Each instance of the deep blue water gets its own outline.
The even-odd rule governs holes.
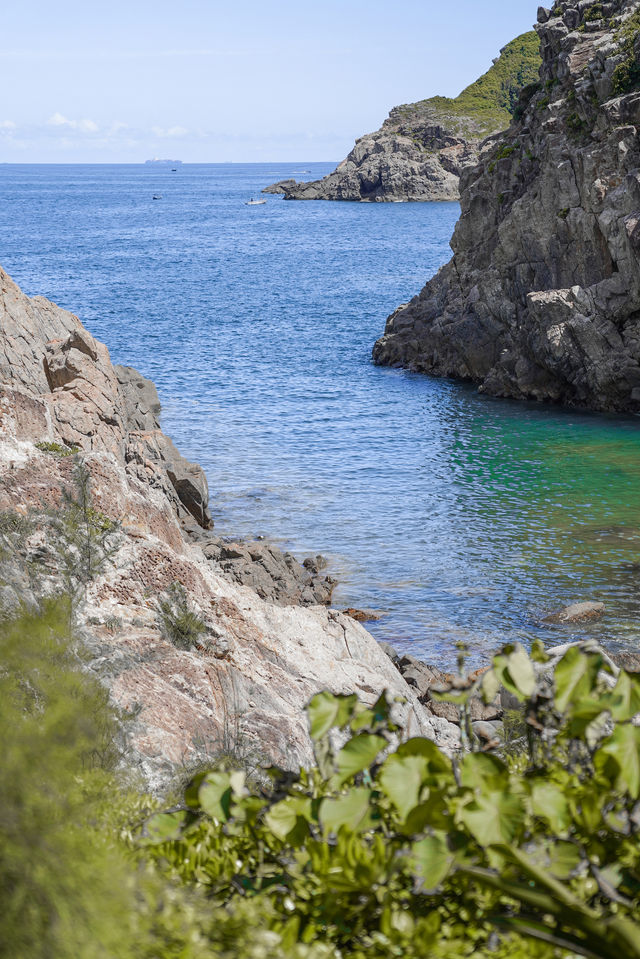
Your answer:
[[[163,404],[163,426],[185,454],[207,470],[216,525],[220,533],[243,536],[267,535],[302,556],[322,552],[331,558],[330,571],[341,580],[335,604],[374,608],[387,614],[370,628],[376,635],[437,661],[451,663],[456,639],[468,641],[475,662],[506,638],[562,640],[567,633],[537,625],[540,616],[569,601],[596,598],[608,604],[605,621],[590,628],[612,645],[637,645],[640,540],[640,438],[637,419],[591,415],[484,398],[465,385],[374,367],[369,354],[390,310],[413,295],[450,255],[448,243],[458,212],[457,204],[295,203],[271,196],[263,207],[244,206],[265,185],[306,169],[310,179],[328,172],[334,164],[184,165],[176,171],[140,166],[0,166],[0,262],[28,294],[44,294],[79,315],[93,333],[108,344],[114,361],[132,365],[156,381]]]

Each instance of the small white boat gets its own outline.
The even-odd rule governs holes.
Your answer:
[[[262,205],[267,203],[266,199],[252,199],[250,200],[245,202],[245,205]]]
[[[153,200],[158,200],[162,199],[162,194],[154,194],[152,197]]]

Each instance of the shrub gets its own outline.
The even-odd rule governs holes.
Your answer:
[[[616,36],[620,43],[620,52],[625,55],[625,60],[615,68],[612,78],[612,92],[616,97],[632,91],[640,86],[640,66],[635,55],[635,44],[640,33],[640,11],[636,11],[624,20]]]
[[[569,134],[575,139],[579,138],[589,130],[589,125],[576,111],[567,116],[566,123]]]
[[[56,442],[42,441],[35,444],[37,449],[55,456],[64,457],[76,454],[81,450],[78,446],[66,446]]]
[[[140,844],[174,876],[204,888],[212,904],[225,907],[231,916],[248,901],[277,936],[284,953],[307,943],[330,944],[338,955],[359,959],[381,957],[545,956],[580,955],[598,959],[640,958],[640,929],[635,921],[640,903],[640,730],[632,720],[640,710],[640,675],[614,671],[599,653],[572,647],[559,662],[549,683],[537,684],[534,664],[520,646],[507,646],[484,676],[440,694],[464,706],[479,691],[491,702],[501,683],[523,703],[528,749],[512,758],[474,751],[451,761],[430,740],[414,738],[395,746],[398,732],[386,696],[368,709],[353,696],[317,695],[308,708],[317,767],[297,774],[271,768],[269,792],[249,793],[242,772],[203,771],[186,789],[183,806],[147,819]],[[537,647],[533,657],[542,664],[546,655]],[[339,747],[332,729],[342,730]]]
[[[515,105],[513,115],[514,121],[520,122],[533,98],[541,90],[541,85],[539,81],[538,82],[530,83],[523,87],[520,93],[517,101]]]
[[[599,20],[604,17],[603,7],[601,2],[596,2],[584,12],[583,19],[584,22],[591,22]]]
[[[158,626],[163,637],[179,649],[190,650],[207,631],[206,623],[193,608],[183,585],[174,581],[157,601],[156,615]]]
[[[47,601],[41,615],[27,614],[0,624],[0,893],[0,956],[10,959],[96,957],[116,946],[116,916],[127,900],[123,892],[110,888],[109,872],[116,868],[111,848],[99,836],[90,837],[86,821],[96,810],[95,802],[108,774],[120,758],[115,722],[103,688],[80,670],[68,626],[68,600]]]
[[[122,631],[123,623],[122,618],[114,614],[110,616],[105,619],[103,624],[107,631],[113,634],[117,634]]]
[[[619,96],[632,91],[640,86],[640,65],[636,59],[632,57],[627,59],[616,67],[612,76],[612,91],[615,96]]]
[[[508,158],[515,152],[516,147],[515,145],[511,146],[505,145],[500,150],[496,156],[497,161]]]
[[[74,608],[83,598],[89,583],[102,573],[121,546],[120,522],[113,520],[94,507],[91,489],[91,478],[88,468],[81,460],[76,459],[73,469],[73,488],[62,488],[60,508],[47,510],[46,515],[52,542],[58,561],[58,568]]]
[[[539,38],[533,30],[514,39],[502,51],[500,56],[490,69],[453,99],[442,97],[433,97],[416,105],[435,109],[447,117],[473,118],[477,129],[487,133],[508,127],[515,112],[519,109],[517,105],[522,90],[537,81],[541,62]]]

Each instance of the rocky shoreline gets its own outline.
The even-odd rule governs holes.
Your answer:
[[[44,299],[27,297],[0,271],[0,517],[35,517],[43,507],[61,509],[61,490],[70,489],[78,456],[90,472],[95,509],[110,521],[120,519],[122,539],[112,564],[90,585],[77,624],[91,665],[126,721],[129,761],[138,769],[147,788],[160,794],[183,770],[213,759],[223,748],[258,749],[262,757],[291,767],[311,760],[304,705],[316,691],[355,692],[366,702],[373,702],[384,689],[406,702],[397,708],[409,734],[424,734],[450,753],[461,748],[460,717],[456,706],[438,699],[437,692],[460,679],[372,637],[360,624],[376,617],[374,611],[329,609],[335,581],[326,574],[323,556],[309,557],[303,563],[264,541],[237,542],[213,533],[206,478],[200,467],[185,460],[160,429],[160,404],[154,384],[129,367],[112,367],[107,350],[84,329],[77,318]],[[11,558],[1,557],[0,606],[5,609],[60,590],[55,548],[37,520]],[[189,649],[168,642],[159,625],[158,601],[177,581],[207,628]],[[515,706],[503,689],[491,704],[474,697],[470,705],[471,728],[482,744],[496,743],[503,733],[503,714]],[[603,604],[585,603],[559,611],[552,620],[561,626],[602,616]]]
[[[453,257],[409,304],[402,304],[387,320],[385,334],[374,346],[373,362],[476,382],[482,391],[495,396],[548,401],[600,411],[640,411],[640,159],[640,95],[638,91],[640,6],[637,0],[613,0],[603,3],[568,0],[552,10],[539,8],[538,25],[543,61],[539,83],[524,90],[516,107],[514,122],[503,137],[485,142],[477,165],[464,171],[461,181],[461,215],[452,240]]]
[[[430,713],[373,637],[353,617],[327,607],[333,586],[318,557],[301,564],[265,543],[230,543],[212,533],[206,478],[200,467],[185,460],[159,428],[159,406],[154,386],[133,369],[112,366],[106,347],[91,336],[76,317],[40,297],[29,298],[0,270],[0,516],[29,528],[10,557],[4,556],[0,600],[5,608],[58,591],[62,585],[46,530],[36,519],[45,508],[58,513],[64,506],[60,491],[73,489],[74,463],[79,457],[90,474],[93,506],[105,524],[121,521],[120,541],[112,562],[89,586],[77,623],[89,661],[126,721],[129,759],[149,789],[160,793],[182,769],[213,758],[223,747],[251,744],[261,756],[289,767],[311,762],[312,755],[304,708],[315,692],[355,693],[372,705],[384,689],[405,702],[397,707],[410,734],[424,734],[450,752],[459,746],[458,726]],[[163,635],[158,619],[158,601],[176,581],[184,588],[190,606],[207,627],[204,636],[188,648],[178,648]]]

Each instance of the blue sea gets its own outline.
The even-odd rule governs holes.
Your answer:
[[[206,468],[217,531],[230,537],[266,536],[302,557],[323,552],[339,582],[334,605],[372,608],[384,615],[369,627],[376,636],[439,664],[452,664],[458,640],[468,644],[472,663],[480,663],[504,640],[541,638],[550,643],[593,633],[613,647],[638,647],[640,560],[640,435],[638,418],[612,417],[484,398],[468,385],[372,366],[369,353],[391,310],[414,295],[450,256],[448,243],[459,212],[458,204],[370,204],[289,202],[271,195],[263,206],[245,206],[266,185],[283,178],[314,179],[332,170],[334,163],[161,166],[0,165],[0,262],[28,294],[44,294],[77,315],[109,347],[114,361],[134,366],[156,381],[163,405],[163,426],[186,455]],[[544,615],[584,598],[604,601],[608,610],[601,623],[570,629],[540,625]]]

